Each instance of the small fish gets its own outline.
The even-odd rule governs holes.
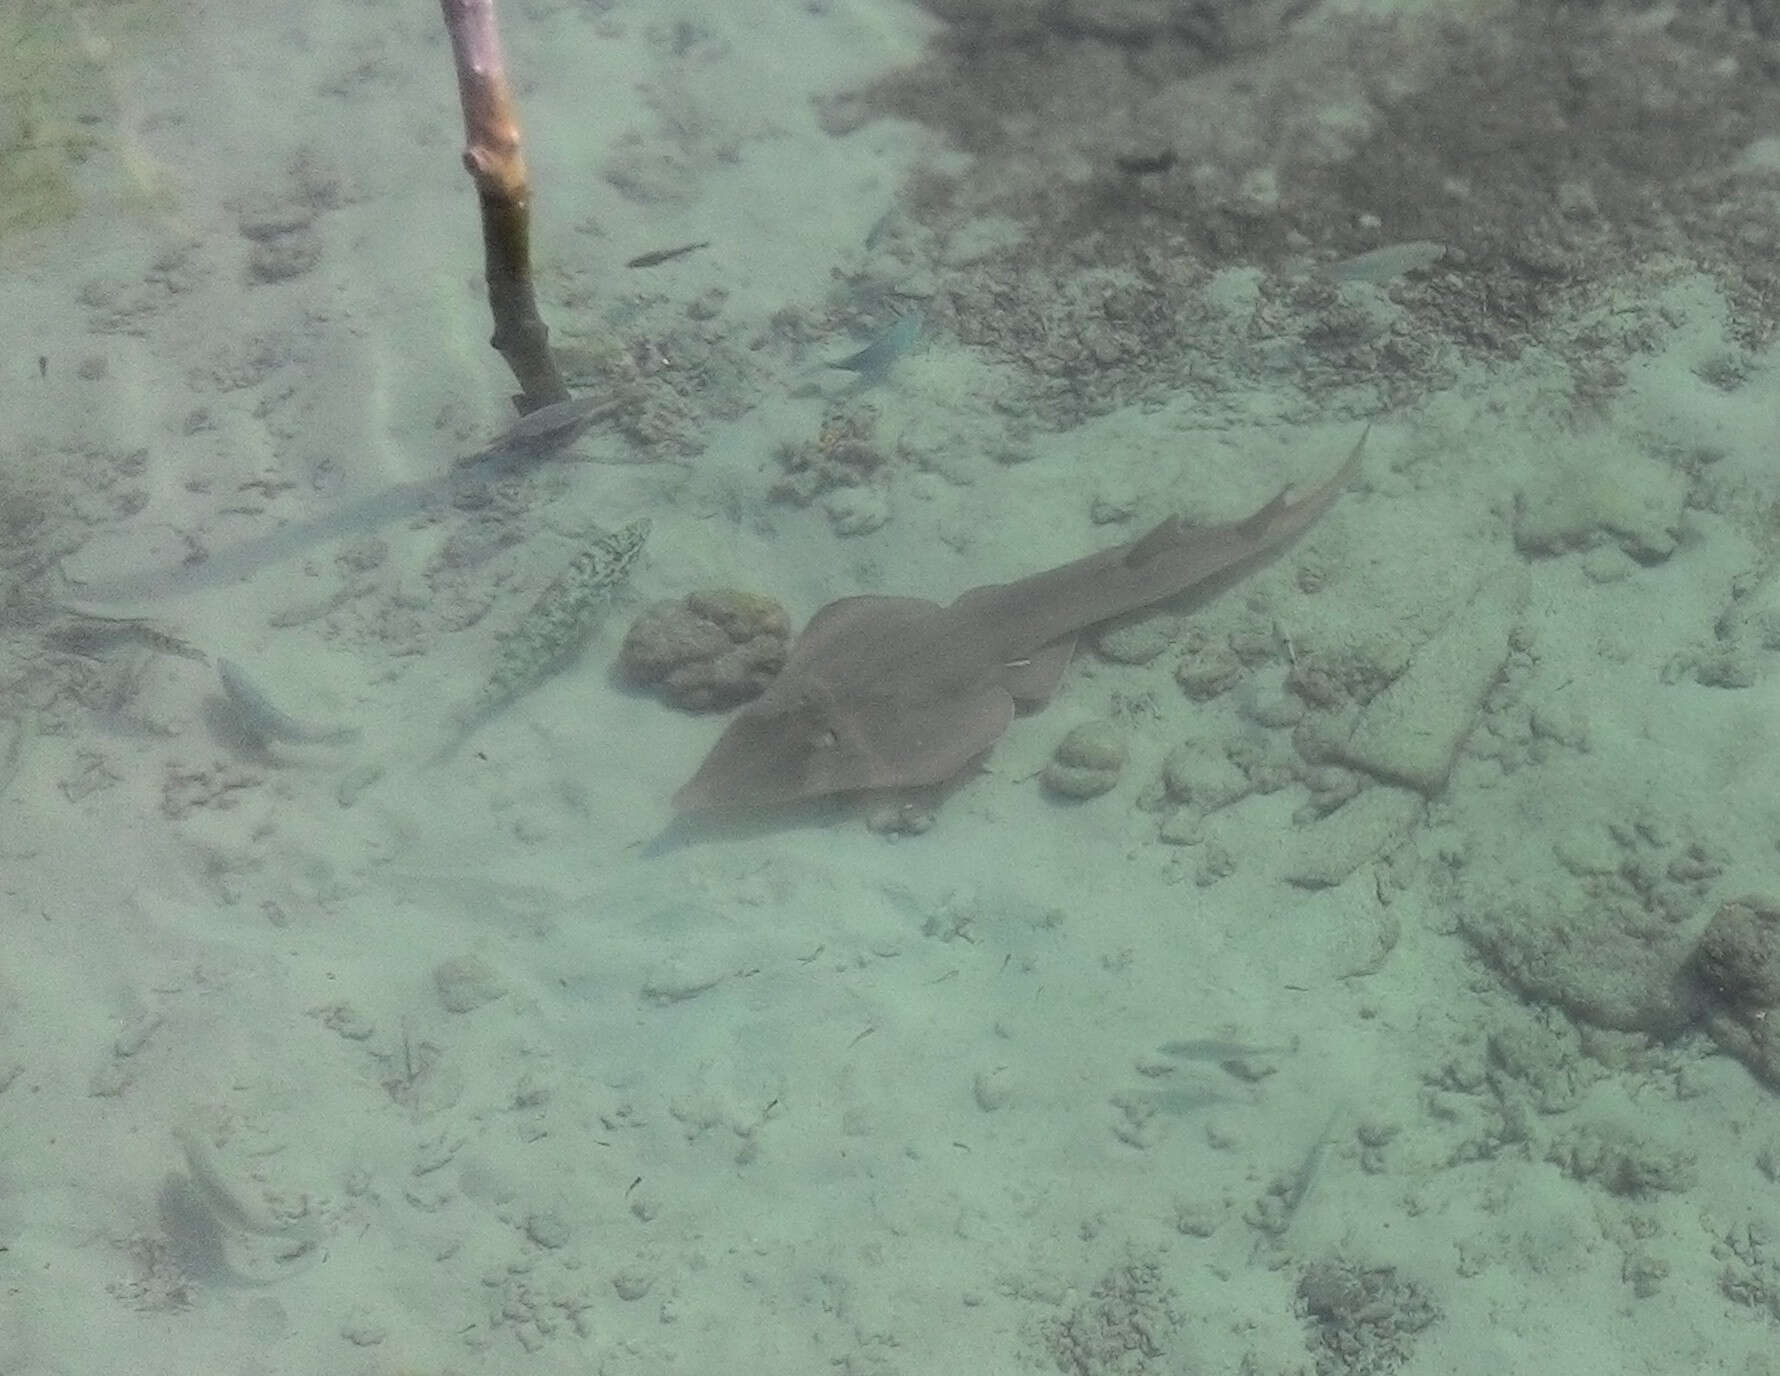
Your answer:
[[[573,397],[528,412],[483,450],[459,460],[459,469],[480,465],[494,466],[518,460],[542,458],[559,451],[572,443],[595,422],[617,411],[622,403],[610,398]]]
[[[320,1261],[321,1226],[315,1217],[281,1219],[236,1186],[223,1174],[197,1127],[187,1124],[174,1128],[189,1174],[169,1173],[157,1198],[160,1221],[171,1256],[188,1278],[218,1287],[262,1287],[300,1273]],[[250,1270],[237,1269],[230,1252],[249,1258]]]
[[[1172,170],[1178,163],[1178,154],[1171,146],[1149,153],[1132,153],[1115,155],[1113,161],[1118,170],[1128,176],[1137,177],[1158,175]]]
[[[894,207],[882,214],[872,225],[862,244],[868,251],[877,249],[887,238],[895,220],[896,212]]]
[[[355,728],[307,723],[296,719],[274,706],[257,687],[248,680],[239,666],[227,659],[218,659],[217,666],[220,680],[241,728],[262,744],[274,740],[290,743],[339,745],[349,743],[360,734]]]
[[[1316,268],[1313,275],[1332,281],[1383,283],[1430,266],[1445,255],[1445,245],[1432,241],[1410,241],[1378,248]]]
[[[75,603],[63,603],[61,608],[71,620],[51,630],[51,639],[74,653],[95,656],[102,654],[113,644],[132,641],[158,651],[208,664],[208,657],[203,651],[154,624],[146,617],[116,614],[85,608]]]
[[[1163,1054],[1184,1061],[1223,1063],[1261,1057],[1293,1054],[1299,1049],[1296,1041],[1289,1045],[1255,1045],[1232,1040],[1207,1039],[1164,1042],[1159,1049]]]
[[[1293,1172],[1276,1180],[1262,1200],[1266,1206],[1253,1222],[1262,1234],[1251,1250],[1251,1263],[1270,1246],[1277,1247],[1282,1244],[1310,1194],[1329,1150],[1334,1143],[1336,1126],[1344,1110],[1338,1104],[1331,1112],[1319,1133]]]
[[[624,266],[629,269],[652,267],[672,260],[709,246],[711,241],[699,241],[669,248],[651,251],[637,256],[627,261]]]
[[[0,753],[0,794],[4,793],[19,773],[25,757],[27,745],[33,733],[33,721],[27,710],[22,710],[20,714],[12,719],[12,728],[5,747]]]
[[[913,310],[900,318],[869,344],[852,355],[830,362],[827,366],[856,373],[867,383],[881,383],[901,356],[908,352],[920,335],[924,319],[920,311]]]
[[[251,1202],[227,1181],[197,1126],[187,1121],[174,1125],[174,1135],[184,1157],[196,1194],[219,1222],[235,1232],[260,1236],[291,1236],[300,1231],[295,1223],[276,1219],[260,1204]]]
[[[1204,1085],[1195,1086],[1175,1085],[1143,1095],[1141,1101],[1161,1112],[1184,1117],[1192,1116],[1214,1105],[1246,1102],[1242,1098],[1227,1091]]]

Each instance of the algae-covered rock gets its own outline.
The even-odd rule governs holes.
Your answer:
[[[1646,563],[1666,559],[1676,547],[1687,498],[1688,479],[1672,466],[1599,436],[1550,456],[1517,497],[1514,531],[1517,547],[1530,554],[1547,555],[1591,548],[1610,540],[1635,560]]]
[[[727,709],[758,696],[784,666],[789,646],[789,619],[781,606],[765,596],[733,589],[697,591],[680,600],[657,603],[644,611],[632,625],[619,652],[619,671],[631,684],[655,687],[669,704],[694,711]]]
[[[1703,1007],[1706,1028],[1724,1050],[1744,1061],[1754,1073],[1771,1085],[1780,1087],[1780,900],[1772,896],[1746,896],[1724,904],[1707,925],[1688,967],[1696,997]]]
[[[1122,733],[1114,723],[1102,720],[1086,722],[1072,729],[1057,746],[1052,761],[1043,772],[1042,780],[1047,790],[1060,796],[1077,800],[1094,797],[1109,791],[1117,782],[1126,760],[1126,746]]]

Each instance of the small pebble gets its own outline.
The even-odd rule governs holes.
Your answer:
[[[979,1109],[985,1112],[995,1112],[1006,1106],[1011,1098],[1011,1082],[1004,1068],[976,1073],[973,1079],[973,1097]]]
[[[527,1237],[538,1246],[552,1250],[562,1248],[570,1239],[570,1230],[568,1224],[558,1213],[548,1211],[529,1215],[526,1220],[525,1229]]]

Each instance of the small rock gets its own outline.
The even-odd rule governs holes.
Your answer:
[[[1207,701],[1227,691],[1241,679],[1245,668],[1234,652],[1226,647],[1214,646],[1183,660],[1176,670],[1176,680],[1193,701]]]
[[[866,825],[873,833],[886,836],[921,835],[932,829],[937,818],[932,803],[921,798],[907,798],[894,796],[874,806],[867,816]]]
[[[1114,663],[1140,665],[1149,663],[1166,651],[1174,641],[1179,628],[1174,618],[1154,616],[1112,627],[1096,635],[1095,648],[1100,656]]]
[[[1709,922],[1693,954],[1688,971],[1704,1011],[1707,1029],[1722,1048],[1741,1059],[1768,1084],[1780,1087],[1780,900],[1772,896],[1747,896],[1724,904]]]
[[[1011,1083],[1003,1067],[995,1070],[979,1072],[973,1078],[973,1097],[979,1109],[985,1112],[994,1112],[1003,1108],[1010,1102],[1012,1091]]]
[[[1084,723],[1071,730],[1057,746],[1052,761],[1043,772],[1042,779],[1046,788],[1054,794],[1071,799],[1086,799],[1105,793],[1116,784],[1126,760],[1126,746],[1122,733],[1114,723],[1102,720]]]
[[[1246,796],[1252,789],[1250,781],[1225,754],[1190,745],[1181,745],[1171,751],[1164,764],[1163,783],[1169,797],[1176,802],[1186,802],[1206,811],[1222,808]]]
[[[1204,840],[1205,829],[1203,816],[1190,807],[1178,807],[1163,819],[1158,828],[1158,839],[1165,844],[1180,846],[1196,846]]]
[[[467,956],[441,962],[434,970],[434,980],[442,1005],[451,1013],[465,1013],[503,996],[506,991],[500,976],[487,962],[476,956]]]
[[[1108,480],[1093,495],[1090,507],[1090,519],[1096,524],[1113,524],[1129,520],[1136,512],[1140,504],[1140,498],[1136,488],[1129,483],[1117,480]]]
[[[1695,679],[1701,686],[1734,689],[1753,687],[1758,675],[1756,664],[1750,653],[1733,649],[1714,654],[1702,660],[1695,668]]]
[[[321,238],[311,230],[305,229],[253,241],[248,258],[249,280],[266,283],[288,280],[312,270],[319,262],[322,250]]]
[[[251,197],[237,206],[238,228],[244,237],[257,242],[266,242],[308,229],[315,218],[315,207],[293,197]]]
[[[1304,715],[1304,703],[1287,688],[1283,675],[1277,677],[1269,676],[1254,685],[1244,697],[1242,708],[1244,715],[1259,726],[1270,729],[1286,729],[1296,725]]]
[[[1442,790],[1514,647],[1516,630],[1531,595],[1531,576],[1525,564],[1507,564],[1483,578],[1466,604],[1415,650],[1405,670],[1368,702],[1345,732],[1324,743],[1330,757],[1390,783],[1404,783],[1431,797]]]
[[[343,1322],[340,1329],[341,1336],[356,1347],[371,1347],[379,1345],[386,1340],[388,1333],[387,1325],[374,1318],[369,1311],[361,1307],[355,1309]]]
[[[528,1215],[525,1224],[525,1231],[528,1238],[540,1247],[553,1250],[563,1247],[570,1240],[570,1227],[558,1213],[547,1211]]]
[[[1656,458],[1625,450],[1604,437],[1570,443],[1543,457],[1532,479],[1517,497],[1514,530],[1515,545],[1529,555],[1553,555],[1610,542],[1642,564],[1667,559],[1677,546],[1687,503],[1687,481],[1683,474]]]
[[[840,536],[853,536],[871,533],[885,525],[890,516],[888,500],[882,489],[859,487],[838,489],[825,498],[823,504],[835,533]]]

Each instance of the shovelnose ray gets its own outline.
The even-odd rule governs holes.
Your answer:
[[[1191,592],[1197,606],[1275,557],[1326,512],[1358,473],[1366,437],[1364,433],[1339,471],[1319,485],[1296,495],[1288,488],[1244,521],[1193,528],[1174,515],[1138,539],[1014,582],[971,589],[948,606],[913,598],[858,595],[820,608],[793,646],[785,667],[762,695],[739,712],[673,804],[682,813],[768,807],[831,794],[935,785],[950,779],[987,751],[1010,725],[1017,706],[1046,703],[1067,667],[1079,632],[1133,610]]]

